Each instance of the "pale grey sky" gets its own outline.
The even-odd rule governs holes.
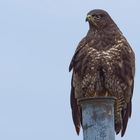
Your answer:
[[[84,1],[78,0],[69,0],[71,1],[61,0],[58,1],[52,0],[0,0],[0,140],[7,140],[61,140],[65,139],[70,140],[74,139],[77,140],[82,140],[82,132],[78,138],[75,132],[71,116],[70,103],[69,105],[70,87],[70,83],[71,75],[68,71],[69,63],[78,43],[88,30],[88,25],[85,21],[85,16],[89,10],[101,8],[102,9],[107,10],[126,37],[134,50],[136,54],[136,65],[137,63],[135,86],[133,102],[133,112],[132,117],[129,122],[125,137],[122,139],[127,140],[138,139],[140,126],[139,125],[140,116],[139,99],[140,97],[138,83],[140,80],[140,73],[139,75],[140,68],[139,63],[140,59],[139,52],[140,54],[140,49],[138,49],[140,42],[139,36],[140,30],[140,21],[139,17],[140,9],[140,2],[137,0],[130,1],[126,0],[109,1],[97,0],[88,0]],[[121,140],[120,136],[116,136],[117,140]]]

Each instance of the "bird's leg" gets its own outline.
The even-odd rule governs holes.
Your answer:
[[[97,96],[97,93],[95,92],[94,96]]]
[[[105,96],[106,97],[110,94],[106,91]]]

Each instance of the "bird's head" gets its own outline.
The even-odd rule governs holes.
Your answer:
[[[103,10],[97,9],[91,11],[87,14],[86,21],[88,21],[89,22],[90,28],[98,28],[96,29],[100,28],[101,29],[106,27],[111,24],[112,24],[112,20],[113,21],[107,12]]]

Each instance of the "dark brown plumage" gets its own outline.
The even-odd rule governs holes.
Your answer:
[[[125,132],[127,125],[128,119],[131,115],[132,109],[132,103],[131,103],[133,91],[134,82],[135,64],[135,58],[134,53],[124,36],[122,34],[117,26],[106,11],[100,10],[91,10],[87,15],[86,21],[90,22],[89,23],[89,30],[87,34],[80,42],[76,50],[69,67],[69,71],[73,70],[71,85],[71,102],[72,114],[75,127],[78,135],[80,130],[80,125],[82,125],[81,118],[81,112],[80,108],[77,104],[77,100],[78,98],[98,96],[112,96],[116,97],[115,108],[115,130],[117,135],[120,131],[122,137]]]

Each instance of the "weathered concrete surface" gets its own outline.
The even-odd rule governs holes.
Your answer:
[[[95,97],[97,98],[92,98],[80,99],[79,102],[80,107],[81,105],[82,111],[82,116],[83,132],[84,140],[115,140],[114,122],[114,103],[115,99],[112,97]]]

